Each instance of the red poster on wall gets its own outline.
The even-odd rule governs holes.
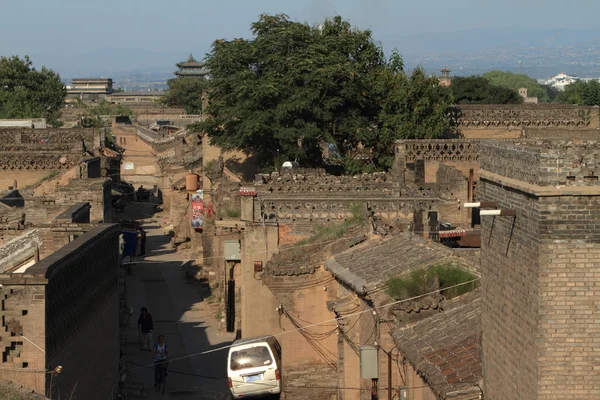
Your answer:
[[[192,194],[191,201],[191,206],[192,210],[191,217],[192,228],[197,229],[203,229],[203,215],[204,211],[203,196],[202,190],[198,190],[197,192]]]

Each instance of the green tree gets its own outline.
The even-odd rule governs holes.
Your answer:
[[[528,96],[537,97],[540,102],[548,102],[549,100],[548,93],[538,82],[527,75],[501,71],[492,71],[481,75],[486,79],[494,86],[499,86],[511,89],[517,92],[521,88],[528,88]]]
[[[562,92],[556,88],[550,85],[546,84],[541,84],[543,85],[540,85],[545,92],[548,100],[548,102],[554,103],[556,102],[560,102],[560,97]]]
[[[486,78],[475,76],[470,76],[466,77],[453,77],[451,88],[455,104],[522,104],[523,98],[514,90],[499,86],[494,86]]]
[[[43,66],[41,70],[33,69],[31,59],[26,55],[23,60],[16,56],[11,57],[0,57],[0,118],[46,118],[47,122],[54,125],[59,125],[60,112],[67,94],[65,86],[57,73]]]
[[[582,105],[584,102],[584,93],[587,86],[585,82],[581,81],[575,81],[575,82],[565,86],[564,90],[562,92],[559,97],[559,102],[566,104],[573,104]]]
[[[439,138],[450,132],[449,120],[447,116],[448,108],[452,101],[451,92],[439,85],[439,81],[434,77],[427,77],[421,67],[415,69],[410,77],[403,71],[403,63],[398,53],[394,52],[389,60],[388,67],[383,69],[373,77],[376,96],[380,105],[374,127],[361,137],[361,143],[373,150],[373,164],[379,169],[385,169],[390,168],[394,160],[394,154],[388,150],[393,147],[394,143],[397,139]]]
[[[591,81],[587,82],[581,81],[575,81],[575,82],[565,86],[564,91],[559,96],[559,101],[565,104],[588,105],[600,105],[600,82],[596,81]]]
[[[583,105],[600,105],[600,83],[597,81],[590,81],[586,83],[586,86],[583,93]]]
[[[96,106],[87,107],[84,115],[82,116],[81,125],[86,128],[95,127],[101,127],[110,125],[110,122],[102,119],[102,117],[107,117],[125,116],[130,118],[134,118],[134,113],[131,108],[121,105],[110,104],[107,100],[102,100]]]
[[[201,114],[203,110],[202,105],[203,92],[206,90],[207,84],[207,80],[202,77],[183,76],[171,79],[167,82],[169,87],[165,95],[162,99],[163,104],[174,107],[183,107],[188,114]]]
[[[305,165],[318,165],[322,160],[322,145],[327,144],[334,146],[340,160],[347,168],[355,150],[365,145],[372,154],[371,167],[379,169],[389,167],[395,139],[405,136],[438,134],[443,128],[434,127],[431,133],[423,124],[439,121],[428,113],[443,113],[444,104],[436,105],[439,85],[436,78],[427,78],[420,69],[408,78],[403,70],[402,60],[396,53],[390,60],[386,60],[380,45],[373,40],[371,31],[354,28],[340,17],[326,20],[318,28],[291,21],[284,15],[264,15],[251,26],[255,39],[216,40],[206,61],[210,70],[208,118],[193,128],[207,132],[213,143],[225,149],[244,149],[257,155],[264,166],[274,166],[286,159],[296,159]],[[400,117],[395,115],[396,111],[403,113]]]

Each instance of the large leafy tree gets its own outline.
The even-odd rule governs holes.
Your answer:
[[[387,169],[393,164],[394,154],[389,150],[397,139],[439,138],[447,134],[450,130],[449,121],[447,113],[448,107],[452,102],[451,92],[440,86],[436,77],[427,77],[422,69],[417,67],[409,77],[404,71],[404,64],[398,53],[394,51],[388,62],[387,67],[382,69],[372,76],[375,95],[373,100],[379,105],[373,127],[360,137],[361,143],[373,150],[373,163],[375,167]]]
[[[45,118],[51,124],[59,124],[60,111],[67,93],[65,86],[57,73],[44,67],[40,71],[32,67],[32,63],[27,55],[22,60],[17,56],[0,58],[0,118]]]
[[[358,148],[365,146],[371,153],[371,166],[378,169],[390,166],[389,158],[393,153],[393,141],[398,138],[425,135],[442,135],[444,129],[436,126],[431,131],[422,125],[438,120],[431,113],[444,114],[445,103],[435,103],[440,99],[438,81],[434,78],[427,78],[420,70],[409,78],[404,72],[402,62],[398,55],[387,61],[380,46],[373,40],[371,31],[354,28],[340,17],[329,19],[317,27],[291,21],[283,14],[264,15],[252,25],[253,39],[216,40],[206,61],[210,71],[208,117],[205,121],[196,125],[195,129],[206,131],[214,144],[226,149],[244,149],[257,155],[265,166],[273,166],[286,159],[296,159],[305,165],[316,165],[322,161],[322,150],[324,143],[334,147],[339,160],[347,166]]]
[[[524,100],[516,91],[505,87],[492,85],[485,77],[469,76],[467,77],[454,77],[452,81],[451,90],[456,104],[521,104]]]
[[[564,91],[559,94],[559,101],[566,104],[589,105],[600,105],[600,83],[597,81],[591,81],[587,82],[583,81],[577,81],[565,86]]]
[[[183,107],[188,114],[201,114],[203,110],[202,107],[202,102],[203,94],[207,86],[207,80],[203,77],[184,76],[171,79],[167,82],[169,87],[162,101],[165,105],[176,107]]]

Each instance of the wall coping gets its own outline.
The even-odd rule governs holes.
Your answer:
[[[600,186],[543,186],[527,183],[514,178],[510,178],[481,169],[478,173],[480,180],[485,180],[515,189],[525,193],[533,195],[537,197],[568,196],[600,196]]]
[[[83,212],[85,212],[91,209],[91,205],[87,202],[79,202],[64,211],[56,217],[55,217],[54,221],[58,223],[65,222],[71,222],[78,215]]]
[[[52,275],[61,269],[64,265],[64,261],[69,259],[78,257],[82,254],[84,254],[92,247],[98,239],[108,236],[118,234],[120,227],[118,224],[99,224],[97,227],[85,233],[81,236],[61,248],[47,257],[33,265],[24,272],[23,275],[43,276],[46,279],[50,279]]]

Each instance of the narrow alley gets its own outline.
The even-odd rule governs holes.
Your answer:
[[[126,279],[127,305],[134,312],[129,318],[125,343],[125,355],[128,362],[127,382],[129,399],[216,399],[227,398],[228,391],[225,367],[227,348],[219,349],[230,344],[234,340],[234,335],[218,331],[218,321],[212,316],[205,299],[211,295],[208,286],[187,277],[181,266],[187,262],[184,255],[171,248],[169,236],[160,225],[160,215],[153,215],[154,205],[147,203],[130,203],[120,217],[125,220],[138,220],[147,234],[146,257],[136,257],[130,274]],[[171,360],[168,367],[166,390],[164,394],[153,386],[154,372],[151,353],[141,350],[137,322],[141,307],[147,307],[154,320],[153,341],[157,339],[158,335],[164,335],[168,347]]]

